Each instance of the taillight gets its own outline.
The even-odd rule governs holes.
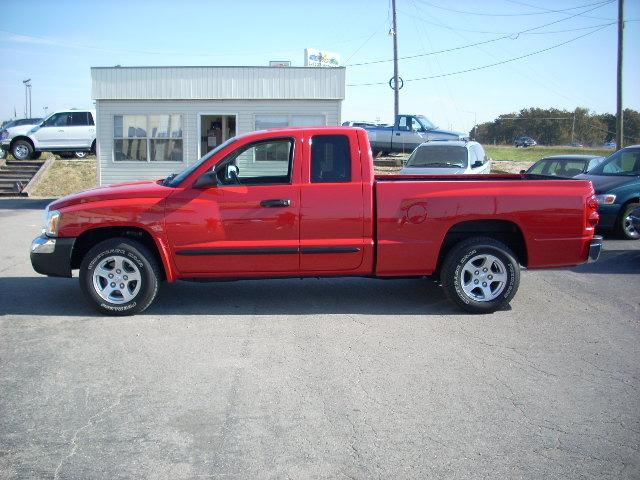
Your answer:
[[[591,195],[587,200],[585,213],[586,217],[585,228],[589,231],[593,231],[598,223],[599,219],[598,209],[600,205],[595,195]]]

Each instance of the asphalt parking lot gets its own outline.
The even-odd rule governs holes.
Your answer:
[[[520,289],[509,310],[486,316],[463,315],[446,301],[440,289],[427,280],[322,279],[253,281],[203,284],[183,283],[161,287],[159,300],[141,316],[120,318],[97,316],[85,303],[76,280],[40,277],[32,271],[28,257],[29,241],[39,233],[44,202],[7,200],[0,203],[0,478],[174,478],[640,478],[640,242],[607,239],[600,262],[568,270],[523,272]]]

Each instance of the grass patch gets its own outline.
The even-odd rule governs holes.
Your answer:
[[[549,146],[539,146],[523,148],[517,148],[513,146],[502,146],[484,145],[485,150],[491,159],[501,161],[523,161],[534,162],[544,157],[554,155],[581,154],[594,155],[598,155],[606,157],[614,153],[614,150],[600,149],[567,147],[557,146],[553,147]]]
[[[95,156],[88,159],[82,160],[66,160],[56,159],[50,168],[32,193],[32,196],[39,197],[59,197],[91,188],[97,186],[97,162]]]

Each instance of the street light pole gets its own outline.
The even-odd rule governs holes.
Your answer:
[[[30,89],[31,85],[30,83],[31,79],[27,79],[22,81],[25,86],[25,107],[24,111],[25,113],[25,117],[27,117],[27,115],[28,111],[30,111],[30,104],[29,100],[30,94]],[[29,106],[29,110],[28,110],[28,106]]]

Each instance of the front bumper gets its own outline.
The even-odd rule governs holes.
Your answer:
[[[8,140],[2,140],[0,143],[0,148],[5,151],[9,152],[10,150],[10,140],[6,139]]]
[[[615,228],[616,221],[620,212],[621,206],[620,204],[611,204],[607,205],[600,205],[598,212],[600,218],[597,227],[604,229],[611,229]]]
[[[50,238],[45,235],[41,235],[32,241],[30,252],[30,259],[33,267],[36,272],[47,276],[64,277],[71,277],[71,255],[76,238]]]
[[[588,261],[593,262],[597,261],[600,255],[602,249],[603,243],[603,237],[595,234],[590,243],[589,250],[589,257]]]

